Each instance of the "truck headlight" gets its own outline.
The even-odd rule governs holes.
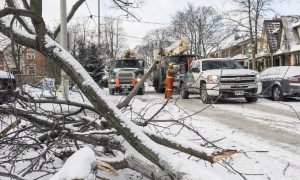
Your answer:
[[[110,82],[113,83],[115,82],[115,79],[110,79]]]
[[[142,79],[139,77],[135,79],[137,80],[136,81],[138,82]]]
[[[217,75],[208,75],[207,82],[208,83],[218,83],[219,78],[218,77]]]
[[[260,78],[259,74],[256,74],[255,78],[255,82],[260,82]]]

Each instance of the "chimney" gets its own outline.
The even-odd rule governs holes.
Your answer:
[[[234,37],[235,41],[241,38],[238,33],[237,34],[236,32]]]

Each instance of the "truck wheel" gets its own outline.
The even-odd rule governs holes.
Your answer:
[[[274,101],[280,101],[284,99],[283,94],[281,87],[277,85],[278,86],[273,87],[272,92],[272,96]]]
[[[165,92],[165,88],[160,88],[159,82],[157,81],[155,81],[154,87],[156,92],[160,93],[164,93]]]
[[[114,95],[114,90],[110,88],[109,89],[109,93],[110,95]]]
[[[165,92],[165,88],[160,88],[159,86],[159,82],[158,85],[158,92],[160,93],[164,93]]]
[[[184,99],[188,99],[189,97],[189,93],[187,89],[188,88],[183,87],[183,83],[181,83],[180,86],[180,94],[183,100]]]
[[[154,84],[155,91],[158,92],[159,92],[158,87],[158,82],[156,81],[155,80],[153,84]]]
[[[201,99],[204,104],[208,104],[211,103],[211,98],[207,93],[206,87],[206,83],[202,83],[200,89],[200,93]]]
[[[248,103],[257,102],[258,98],[257,96],[246,96],[245,98]]]
[[[139,95],[144,95],[145,89],[144,87],[143,87],[139,89],[137,93]]]

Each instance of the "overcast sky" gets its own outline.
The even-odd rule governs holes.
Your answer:
[[[212,6],[218,9],[219,11],[226,10],[233,8],[232,0],[144,0],[144,3],[142,7],[133,11],[134,15],[142,21],[140,22],[129,22],[131,21],[137,21],[130,17],[128,19],[124,16],[126,13],[114,8],[111,3],[112,0],[100,0],[101,11],[100,13],[102,17],[118,17],[125,20],[120,24],[124,30],[124,35],[129,36],[126,37],[128,46],[132,48],[139,43],[144,35],[151,30],[156,28],[168,26],[171,20],[171,16],[175,14],[178,11],[187,7],[187,3],[192,3],[196,6]],[[98,21],[96,17],[98,13],[98,0],[87,0],[80,8],[75,15],[74,20],[79,21],[85,21],[91,23],[91,26],[96,26]],[[300,0],[273,0],[273,8],[278,14],[285,15],[300,15]],[[43,16],[47,24],[55,24],[59,22],[59,10],[60,6],[59,4],[60,0],[43,0]],[[74,4],[75,0],[67,0],[68,5],[67,9],[70,9],[72,4]],[[92,18],[86,18],[91,15],[91,14],[95,16]],[[273,14],[269,15],[273,17]]]

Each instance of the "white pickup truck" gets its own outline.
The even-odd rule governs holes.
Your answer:
[[[216,58],[214,59],[204,59],[193,61],[190,68],[188,76],[189,77],[186,86],[182,87],[180,92],[183,99],[187,99],[190,93],[195,93],[200,94],[203,103],[211,103],[215,99],[221,95],[221,97],[245,97],[247,102],[255,102],[258,100],[258,96],[261,92],[262,88],[261,81],[260,83],[258,72],[253,70],[245,69],[238,63],[230,59]]]

